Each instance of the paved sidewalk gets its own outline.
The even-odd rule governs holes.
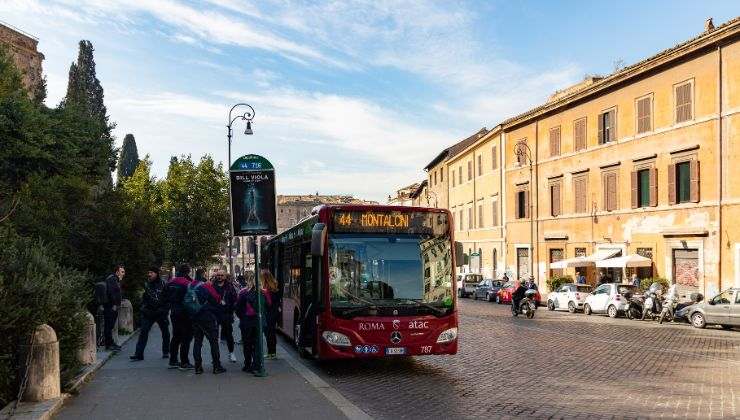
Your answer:
[[[222,363],[228,371],[220,375],[212,375],[209,348],[206,342],[203,347],[205,374],[195,375],[193,371],[169,370],[160,352],[161,334],[156,327],[151,330],[144,362],[130,362],[129,357],[133,352],[137,339],[132,339],[124,347],[122,352],[110,360],[87,385],[83,386],[79,395],[69,399],[57,416],[58,419],[131,419],[153,418],[159,420],[172,419],[181,420],[210,418],[219,420],[252,418],[259,419],[319,419],[326,420],[346,418],[339,409],[293,368],[286,358],[291,356],[280,350],[277,360],[265,361],[269,376],[263,379],[240,371],[242,365],[241,346],[235,348],[240,362],[236,364],[227,362],[228,353],[222,343]]]

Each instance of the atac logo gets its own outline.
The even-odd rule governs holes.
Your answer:
[[[393,319],[392,324],[394,330],[398,330],[400,327],[400,320],[394,320]]]

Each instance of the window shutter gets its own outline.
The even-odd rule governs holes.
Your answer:
[[[556,185],[553,187],[553,191],[555,206],[555,212],[554,216],[557,216],[561,214],[560,207],[561,209],[560,196],[560,185]]]
[[[574,130],[574,148],[576,151],[581,150],[586,148],[586,122],[585,118],[575,121]]]
[[[650,191],[649,196],[650,206],[654,207],[657,206],[657,168],[649,168],[649,185]]]
[[[584,213],[586,210],[586,206],[585,204],[586,200],[586,196],[585,185],[586,187],[585,179],[577,179],[574,184],[575,194],[575,213]]]
[[[530,199],[529,194],[530,194],[529,190],[525,190],[524,195],[525,218],[529,218],[530,216],[530,204],[529,206]]]
[[[604,114],[600,114],[598,118],[598,143],[603,145],[604,141]]]
[[[631,208],[635,209],[639,207],[638,198],[638,171],[631,171]]]
[[[614,141],[616,138],[616,110],[612,110],[608,112],[609,124],[610,129],[609,130],[609,136],[608,141]]]
[[[690,202],[699,202],[699,190],[700,186],[699,181],[699,160],[690,160]]]
[[[607,210],[609,209],[608,204],[609,193],[608,192],[608,185],[609,177],[610,176],[606,175],[603,178],[603,210]]]
[[[499,225],[498,220],[498,201],[496,200],[497,201],[493,201],[492,208],[492,226],[494,226],[494,227]]]
[[[493,170],[497,169],[497,150],[496,146],[493,146],[492,151],[492,168]]]
[[[670,205],[676,204],[677,199],[676,198],[676,165],[671,163],[668,167],[668,197]]]

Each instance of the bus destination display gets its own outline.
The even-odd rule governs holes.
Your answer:
[[[407,212],[351,211],[336,211],[333,216],[334,232],[357,233],[394,233],[417,234],[441,234],[447,229],[447,218],[445,213],[423,212]]]

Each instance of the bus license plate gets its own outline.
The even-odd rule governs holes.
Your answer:
[[[406,353],[406,348],[402,347],[389,347],[385,349],[385,354],[388,355],[405,355]]]

